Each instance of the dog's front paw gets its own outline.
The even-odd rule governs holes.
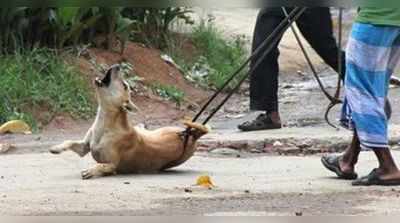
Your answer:
[[[83,180],[91,179],[91,178],[95,177],[95,175],[93,171],[94,170],[92,170],[88,169],[90,170],[85,170],[81,172],[81,176]]]

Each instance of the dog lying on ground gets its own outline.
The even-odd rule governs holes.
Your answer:
[[[190,133],[187,138],[182,134],[184,129],[177,127],[166,127],[151,131],[141,128],[131,126],[128,120],[127,113],[134,112],[138,110],[131,100],[131,89],[127,82],[122,79],[119,65],[115,65],[110,68],[102,79],[97,78],[95,82],[96,95],[99,104],[96,118],[92,126],[82,141],[67,141],[50,149],[51,153],[58,154],[69,150],[75,152],[82,157],[91,152],[92,156],[98,163],[95,167],[82,172],[82,179],[88,179],[94,177],[98,177],[120,173],[152,173],[178,166],[188,160],[194,153],[196,149],[196,141],[202,136],[208,133],[208,129],[204,126],[196,123],[186,122],[184,124],[191,129]]]

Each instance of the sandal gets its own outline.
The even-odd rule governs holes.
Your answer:
[[[282,128],[282,127],[281,123],[276,123],[272,121],[271,117],[266,114],[260,114],[255,120],[251,121],[245,122],[238,126],[239,129],[243,131],[254,131],[265,130],[278,129]]]
[[[352,185],[355,186],[371,186],[375,185],[378,186],[400,186],[400,179],[392,180],[383,180],[380,178],[380,174],[378,173],[378,169],[374,169],[370,174],[361,178],[357,180],[353,181]]]
[[[326,155],[321,158],[321,160],[322,164],[329,170],[335,173],[340,178],[338,179],[352,180],[357,179],[358,175],[355,173],[346,173],[341,170],[339,162],[341,156],[330,155]]]

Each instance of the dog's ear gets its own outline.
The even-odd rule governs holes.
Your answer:
[[[107,70],[105,77],[101,80],[101,84],[105,86],[109,86],[111,82],[112,78],[112,72],[113,72],[112,68],[111,68]]]

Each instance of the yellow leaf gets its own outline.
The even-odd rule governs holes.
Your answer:
[[[30,128],[28,124],[23,121],[19,120],[12,120],[14,121],[10,121],[4,124],[0,127],[0,134],[10,133],[14,133],[30,134],[32,133]]]
[[[209,188],[214,187],[214,184],[212,182],[210,177],[206,175],[198,177],[196,184],[198,186],[206,187]]]

